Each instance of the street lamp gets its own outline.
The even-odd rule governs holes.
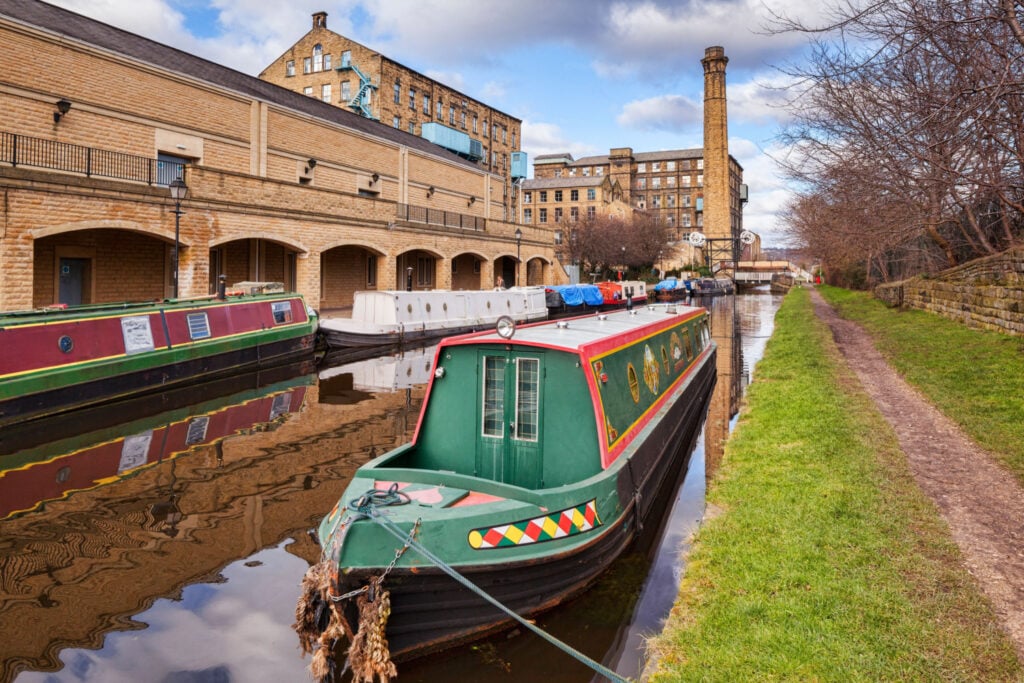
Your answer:
[[[406,291],[411,292],[413,289],[413,277],[412,279],[413,267],[409,265],[406,269],[407,276],[406,281]]]
[[[514,234],[517,246],[517,257],[515,275],[514,282],[514,286],[518,286],[518,274],[520,265],[521,245],[522,233],[521,229],[517,228]]]
[[[175,202],[175,237],[173,257],[174,272],[173,287],[173,298],[177,299],[179,295],[179,259],[180,237],[180,218],[183,213],[181,210],[181,203],[187,196],[188,192],[188,188],[182,178],[178,177],[171,182],[169,186],[171,196]]]

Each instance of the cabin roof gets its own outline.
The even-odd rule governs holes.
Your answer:
[[[484,332],[453,338],[444,345],[461,345],[490,343],[538,346],[578,354],[620,339],[637,338],[630,333],[658,323],[690,316],[699,312],[703,308],[676,304],[655,304],[634,308],[632,312],[624,310],[603,314],[585,316],[519,326],[511,340],[506,340],[493,331]]]

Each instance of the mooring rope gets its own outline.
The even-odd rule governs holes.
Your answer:
[[[482,598],[490,604],[518,622],[523,626],[584,664],[600,675],[615,683],[630,683],[624,678],[551,635],[505,606],[463,576],[393,522],[384,516],[376,509],[378,502],[384,505],[393,504],[394,496],[397,492],[397,485],[393,485],[388,492],[372,490],[357,500],[363,505],[354,507],[360,513],[373,520],[398,539],[421,554],[456,581]]]

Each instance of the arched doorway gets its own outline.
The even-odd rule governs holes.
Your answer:
[[[356,291],[369,291],[387,288],[379,286],[383,253],[358,245],[342,245],[325,251],[321,254],[320,285],[321,309],[337,309],[351,307],[353,300],[353,296]]]

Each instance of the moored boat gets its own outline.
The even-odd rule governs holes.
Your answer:
[[[605,301],[603,292],[596,284],[582,284],[556,285],[546,286],[546,303],[549,319],[583,315],[598,312],[603,309]]]
[[[271,367],[312,356],[317,320],[299,294],[231,295],[215,298],[57,307],[0,315],[0,427],[116,400],[158,393],[192,382],[203,381],[260,368]]]
[[[362,347],[377,347],[382,350],[416,344],[423,345],[433,340],[492,327],[500,316],[508,316],[517,322],[543,320],[547,315],[543,286],[478,291],[465,290],[395,291],[361,291],[354,294],[351,317],[334,317],[321,319],[320,330],[331,349],[348,349]]]
[[[635,306],[641,306],[646,304],[648,299],[647,282],[636,280],[604,281],[595,283],[602,293],[603,300],[602,311],[608,311]]]
[[[643,308],[475,334],[445,340],[438,348],[432,377],[413,440],[361,467],[333,511],[320,524],[318,534],[323,550],[322,560],[307,573],[295,623],[305,652],[314,652],[314,671],[323,671],[331,639],[344,631],[355,635],[348,662],[358,668],[366,663],[365,643],[385,637],[393,658],[406,658],[481,637],[510,625],[511,618],[453,579],[417,549],[424,548],[502,604],[522,616],[536,615],[585,590],[637,537],[643,526],[658,523],[658,504],[678,486],[708,406],[715,379],[715,350],[705,309],[682,306],[648,306]],[[390,610],[385,633],[365,615]],[[374,613],[372,598],[390,606]],[[325,630],[325,608],[332,617]]]
[[[685,301],[690,295],[690,284],[688,280],[681,280],[676,277],[670,277],[661,281],[653,287],[656,300],[664,302],[672,302]]]
[[[732,279],[723,277],[717,277],[715,278],[701,278],[695,281],[692,286],[692,296],[713,296],[735,294],[735,285]]]

